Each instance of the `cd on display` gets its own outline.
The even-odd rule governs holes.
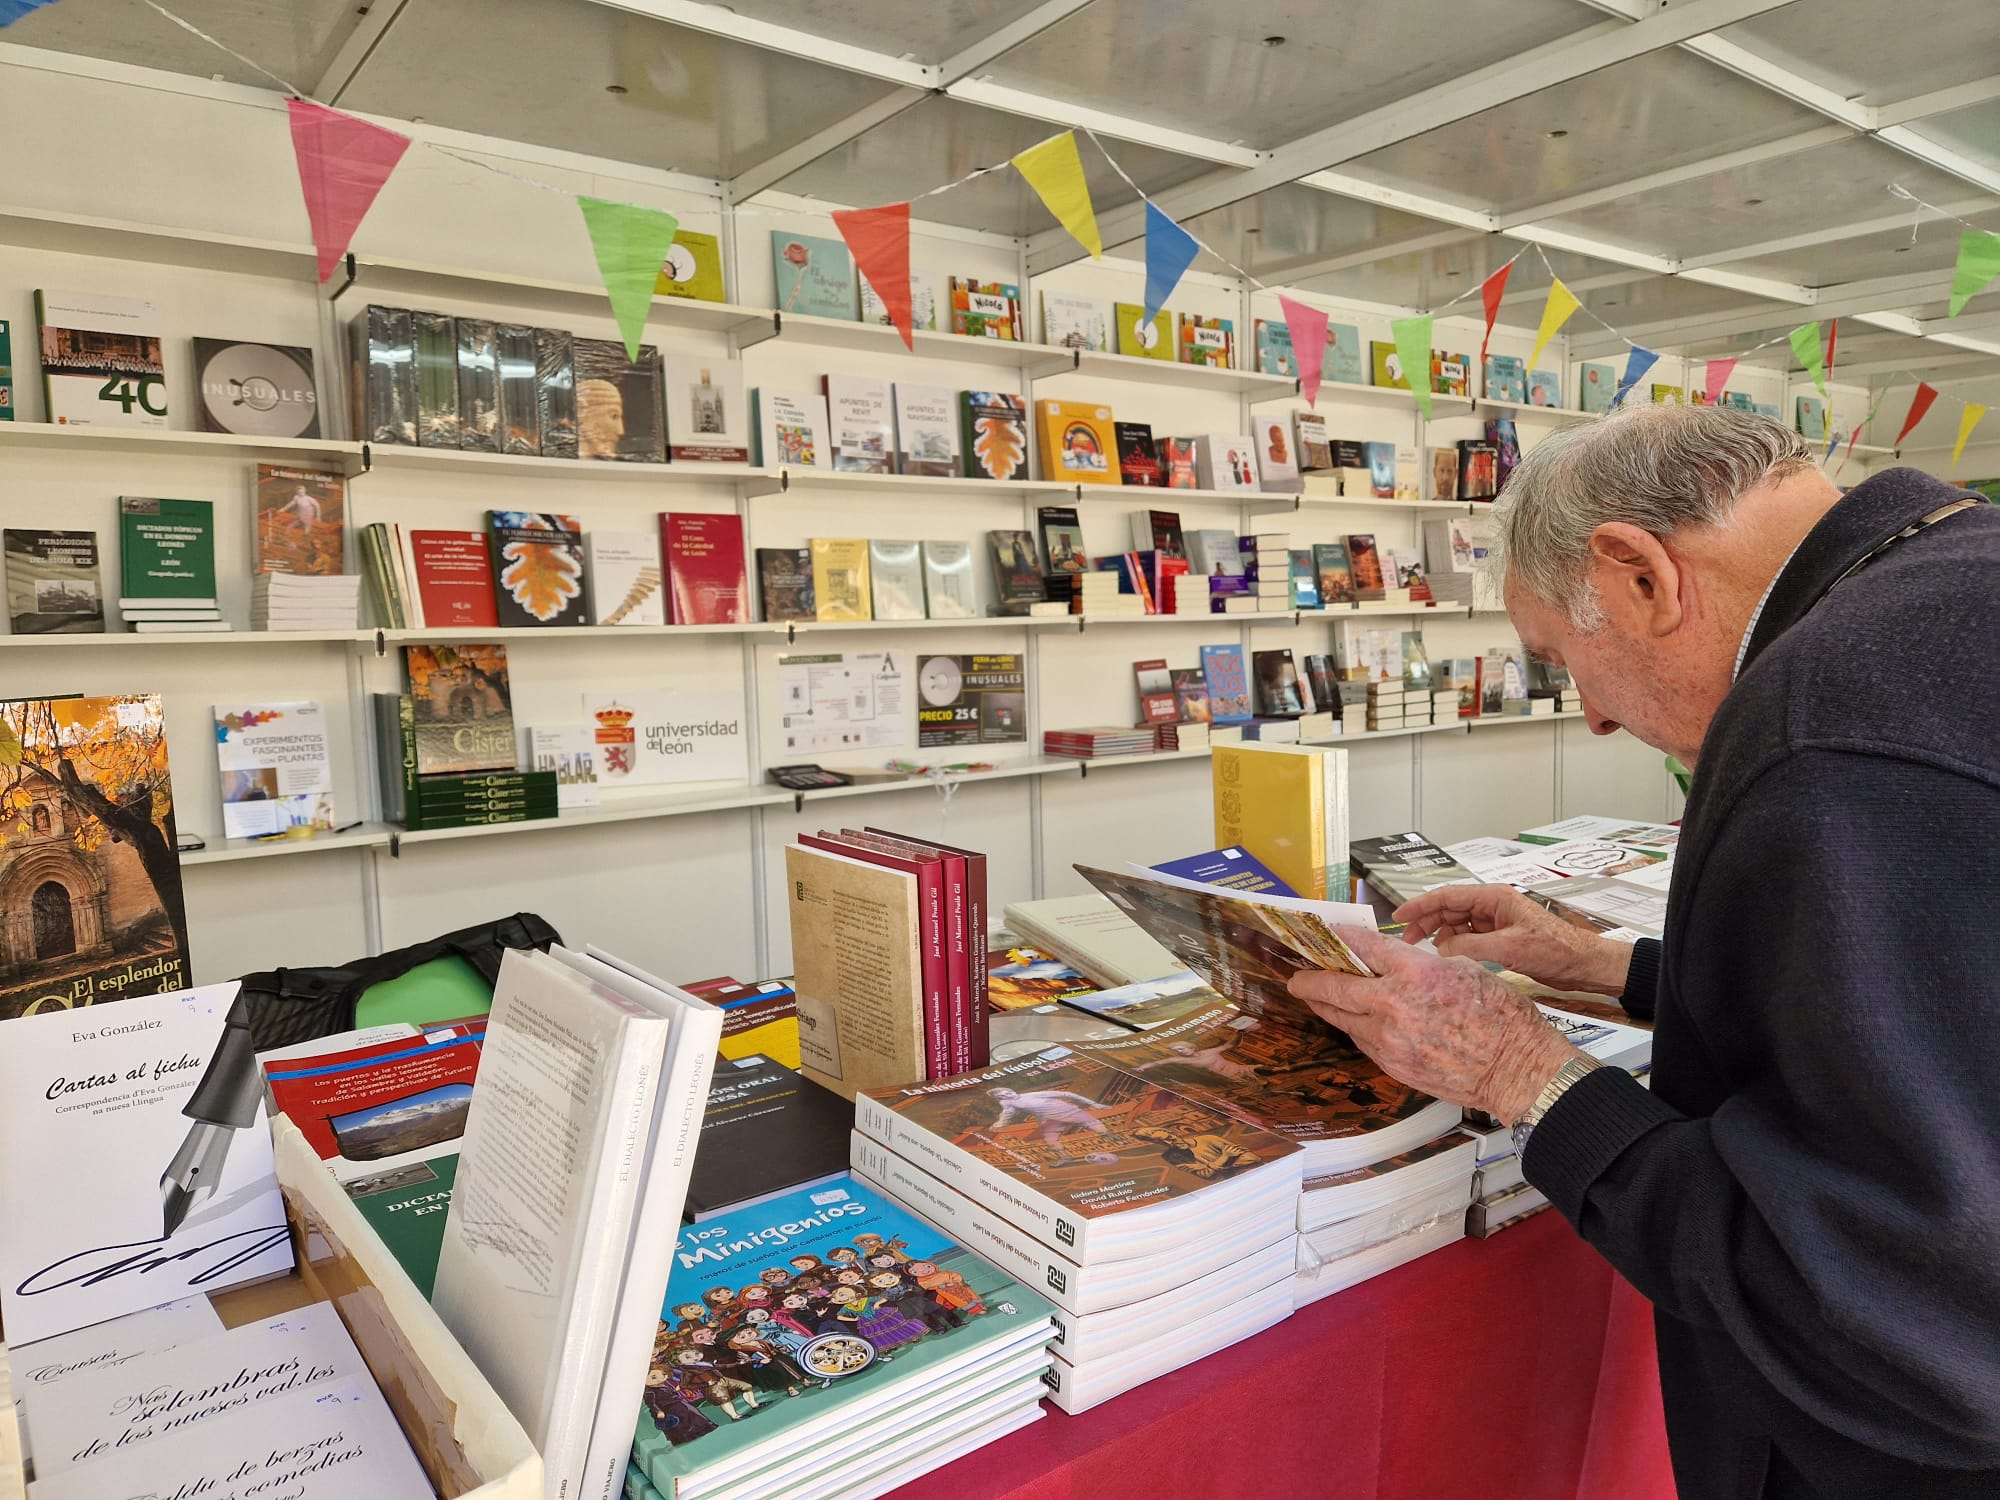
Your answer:
[[[202,340],[199,380],[205,430],[243,435],[297,438],[317,437],[319,433],[317,399],[309,352],[270,345]]]

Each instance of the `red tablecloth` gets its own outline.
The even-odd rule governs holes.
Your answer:
[[[1054,1412],[1029,1428],[894,1492],[894,1500],[1173,1500],[1177,1497],[1311,1497],[1315,1500],[1672,1500],[1649,1307],[1557,1214],[1546,1212],[1487,1241],[1465,1241],[1308,1307],[1271,1331],[1075,1418]]]

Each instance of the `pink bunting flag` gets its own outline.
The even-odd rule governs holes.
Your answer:
[[[1480,366],[1483,378],[1488,346],[1510,273],[1514,262],[1510,260],[1482,282],[1480,290],[1485,316],[1485,331],[1481,341]]]
[[[1826,377],[1829,382],[1833,379],[1835,367],[1835,355],[1839,320],[1835,318],[1829,322],[1827,342],[1824,359]]]
[[[297,165],[317,253],[318,281],[327,282],[347,252],[353,236],[410,143],[411,139],[361,119],[306,100],[294,98],[287,101]]]
[[[913,317],[909,253],[910,231],[910,203],[901,202],[859,210],[834,211],[831,215],[860,269],[876,292],[907,347],[913,350]]]
[[[1706,365],[1705,376],[1705,404],[1711,406],[1719,405],[1728,380],[1739,361],[1735,358],[1709,360]]]
[[[1939,393],[1928,382],[1920,382],[1913,397],[1909,412],[1891,448],[1900,448],[1904,440],[1925,417]]]
[[[1328,314],[1299,302],[1281,293],[1279,299],[1284,315],[1301,384],[1301,391],[1309,406],[1316,409],[1316,399],[1322,380],[1329,322]]]

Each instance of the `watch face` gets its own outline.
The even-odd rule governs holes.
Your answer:
[[[962,685],[962,674],[956,661],[948,657],[934,657],[925,661],[920,669],[919,682],[920,694],[926,703],[934,707],[943,707],[957,701]]]

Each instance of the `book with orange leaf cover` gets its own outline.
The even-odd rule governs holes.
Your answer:
[[[961,397],[962,452],[965,472],[968,477],[1001,480],[1028,478],[1027,414],[1024,399],[1016,392],[967,391]]]
[[[493,562],[497,624],[503,627],[579,626],[587,623],[582,533],[577,519],[567,514],[489,511],[489,540]]]

